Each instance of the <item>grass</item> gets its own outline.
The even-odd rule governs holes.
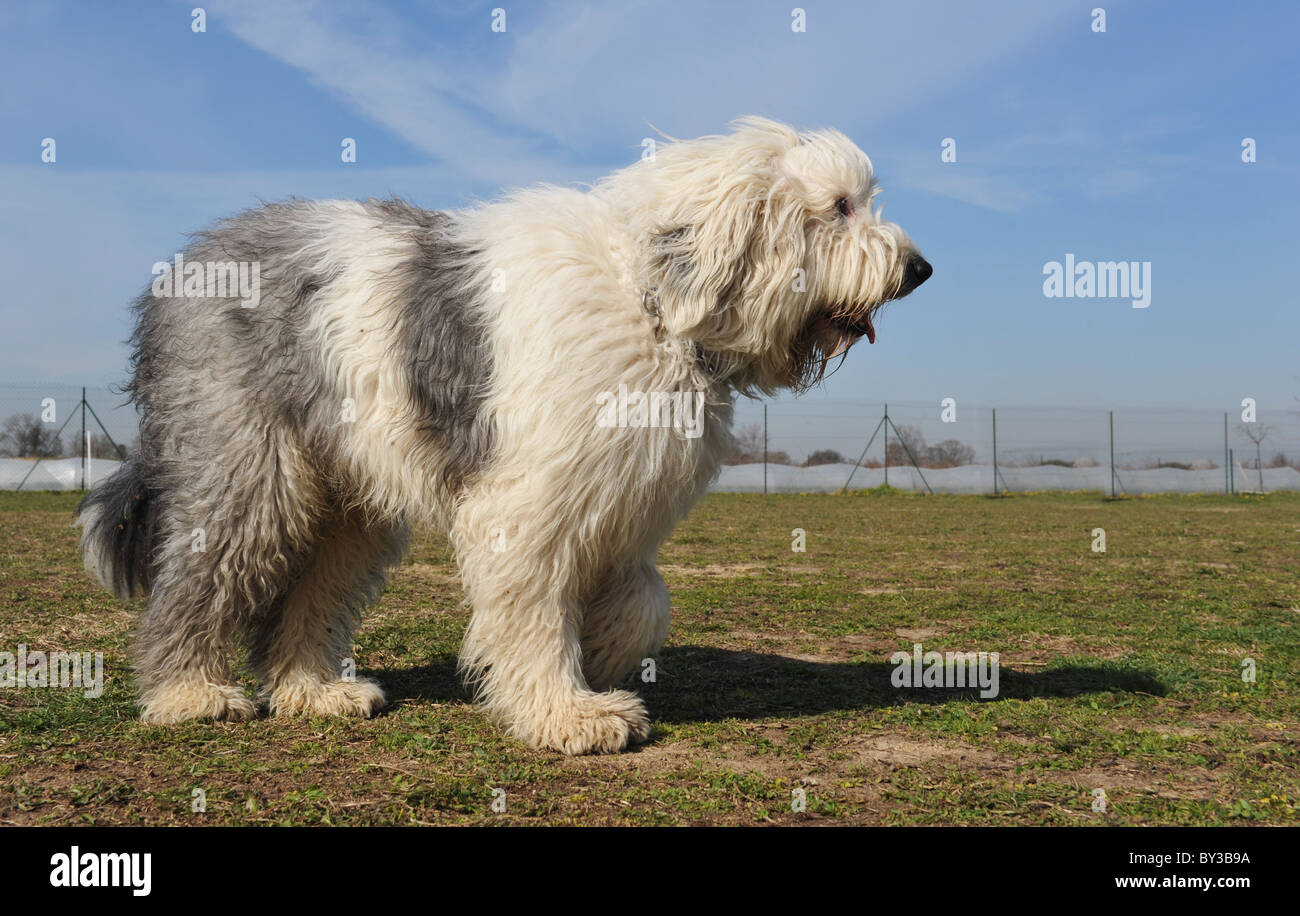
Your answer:
[[[261,719],[241,725],[198,723],[167,729],[139,723],[127,669],[129,631],[140,608],[100,593],[82,571],[70,522],[75,494],[0,493],[0,647],[104,652],[105,695],[88,700],[79,689],[0,688],[0,824],[1300,824],[1300,493],[1261,497],[1169,496],[1109,500],[1095,494],[923,497],[879,491],[850,495],[711,495],[662,549],[661,566],[674,598],[674,623],[651,683],[635,683],[656,721],[652,742],[632,754],[574,759],[528,750],[505,736],[468,703],[454,673],[455,655],[466,617],[447,543],[438,535],[421,535],[356,639],[359,669],[384,683],[393,705],[372,721]],[[927,650],[1000,652],[1000,694],[986,701],[964,688],[897,689],[889,656],[918,642]],[[1092,551],[1094,528],[1105,528],[1107,552]],[[791,551],[796,527],[805,531],[806,552]],[[1254,659],[1256,680],[1242,681],[1244,659]],[[791,810],[800,789],[806,810]]]

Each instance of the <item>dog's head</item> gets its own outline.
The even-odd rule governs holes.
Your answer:
[[[640,282],[655,289],[666,330],[698,343],[721,374],[742,390],[803,389],[819,381],[827,361],[863,337],[875,342],[874,317],[885,302],[907,295],[931,275],[932,269],[900,227],[884,220],[872,204],[877,191],[869,158],[841,133],[829,130],[803,133],[765,119],[745,118],[731,134],[667,143],[653,157],[611,177],[603,188],[632,230]]]

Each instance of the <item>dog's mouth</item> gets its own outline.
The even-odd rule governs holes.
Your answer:
[[[840,333],[843,338],[847,338],[850,344],[865,336],[870,344],[874,344],[876,339],[876,332],[872,319],[873,308],[858,313],[856,317],[836,317],[836,313],[832,313],[827,317],[831,327]]]
[[[811,335],[818,348],[828,359],[846,352],[853,344],[865,336],[871,345],[876,342],[876,331],[873,320],[885,302],[869,303],[838,303],[819,310],[811,325]],[[933,274],[932,266],[917,252],[910,256],[895,290],[889,301],[905,298]]]
[[[882,306],[878,304],[871,306],[835,306],[822,310],[812,323],[812,334],[823,354],[828,358],[839,355],[864,337],[873,345],[876,340],[876,329],[872,319]]]
[[[876,303],[871,305],[856,304],[827,306],[816,311],[800,336],[795,348],[795,374],[787,383],[797,392],[806,391],[823,379],[830,361],[845,355],[854,344],[865,337],[872,345],[876,339],[875,317],[884,303]]]

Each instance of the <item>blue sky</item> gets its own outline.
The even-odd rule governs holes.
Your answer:
[[[825,388],[803,399],[807,408],[860,400],[1001,405],[1233,407],[1249,395],[1264,409],[1292,408],[1300,391],[1295,264],[1300,228],[1299,3],[1106,2],[1106,33],[1091,30],[1096,1],[805,3],[807,32],[790,30],[793,3],[505,3],[507,31],[491,31],[493,3],[322,3],[207,2],[207,33],[191,32],[192,3],[51,3],[0,7],[0,209],[0,261],[9,289],[0,306],[0,385],[106,384],[126,377],[127,302],[150,280],[150,266],[184,245],[184,234],[260,199],[401,195],[428,207],[458,207],[517,185],[589,181],[636,158],[651,124],[676,137],[719,132],[736,116],[756,112],[804,127],[837,126],[869,152],[883,186],[886,215],[906,227],[936,267],[933,280],[878,321],[879,343],[859,346]],[[1151,261],[1152,301],[1144,311],[1123,300],[1044,298],[1042,266],[1070,252],[1080,260]],[[343,137],[357,139],[358,162],[339,161]],[[1242,138],[1257,140],[1258,162],[1241,162]],[[57,163],[40,162],[41,140],[57,141]],[[957,162],[940,162],[941,140],[956,139]]]

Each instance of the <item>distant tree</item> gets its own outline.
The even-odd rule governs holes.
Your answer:
[[[896,429],[896,435],[890,437],[886,452],[886,464],[891,465],[910,465],[912,460],[907,456],[909,451],[918,463],[922,463],[926,446],[923,435],[917,427],[905,425]]]
[[[927,466],[936,468],[955,467],[969,465],[974,463],[975,453],[974,448],[958,441],[949,439],[926,448],[926,458]]]
[[[758,424],[749,424],[738,429],[735,435],[732,450],[726,461],[729,464],[740,464],[760,462],[763,460],[764,439],[762,426]]]
[[[974,448],[951,438],[931,446],[926,444],[924,437],[918,428],[905,425],[897,429],[895,436],[891,437],[887,450],[888,464],[893,465],[909,465],[911,461],[908,456],[908,451],[919,466],[930,468],[947,468],[972,464],[975,456]]]
[[[52,427],[31,414],[19,414],[8,417],[0,428],[0,455],[8,457],[60,457],[63,453],[63,444]]]
[[[107,435],[94,433],[91,437],[91,457],[115,460],[122,460],[122,455]],[[127,452],[128,458],[131,453],[130,448],[124,443],[117,443]]]
[[[764,459],[764,442],[763,427],[759,424],[750,424],[740,428],[735,434],[732,450],[724,463],[732,465],[738,464],[761,463]],[[789,465],[793,463],[787,452],[772,450],[766,453],[767,463]]]
[[[1262,454],[1262,444],[1272,431],[1272,428],[1260,423],[1241,423],[1238,428],[1257,446],[1257,459],[1256,466],[1259,472],[1259,491],[1264,492]]]
[[[101,433],[92,433],[90,437],[90,454],[92,458],[118,460],[122,460],[122,455],[109,437]],[[75,436],[70,438],[64,445],[63,457],[79,457],[85,453],[85,444]],[[128,447],[122,444],[123,449]]]
[[[803,465],[807,467],[830,464],[844,463],[845,459],[838,451],[827,449],[813,451],[807,458]]]

